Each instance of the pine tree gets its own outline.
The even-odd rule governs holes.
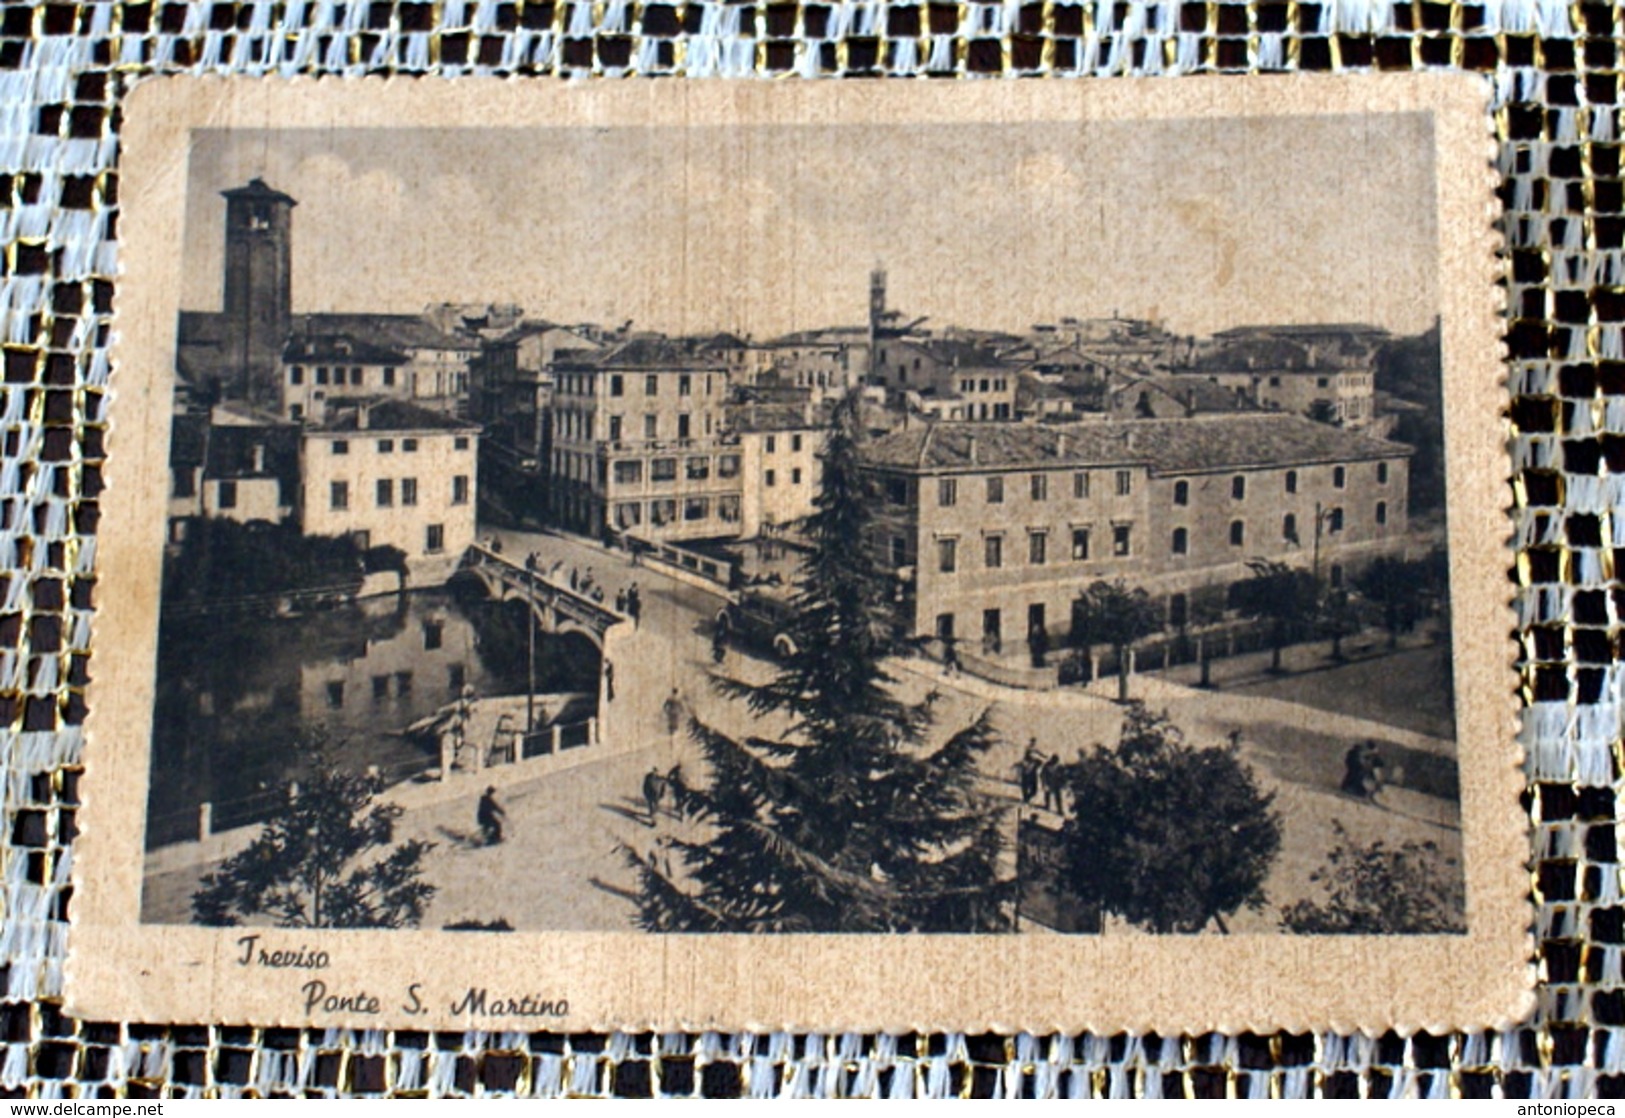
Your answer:
[[[987,932],[1008,930],[1014,882],[1000,873],[1004,815],[978,787],[977,761],[995,741],[985,713],[933,751],[926,743],[935,695],[915,704],[900,700],[883,662],[903,645],[889,580],[867,547],[878,494],[860,466],[856,395],[837,407],[823,452],[821,490],[804,530],[811,547],[796,583],[795,618],[787,630],[795,649],[768,683],[758,685],[718,676],[719,690],[760,716],[788,717],[783,737],[737,740],[695,719],[689,728],[706,757],[709,784],[677,790],[679,810],[694,818],[703,837],[659,836],[659,857],[622,848],[640,883],[639,923],[648,930],[696,932]]]

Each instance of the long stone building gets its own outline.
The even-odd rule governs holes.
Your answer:
[[[1406,496],[1409,447],[1283,413],[1256,413],[1055,425],[913,423],[869,442],[863,452],[883,496],[876,547],[900,582],[914,636],[956,640],[994,654],[1042,629],[1053,644],[1067,637],[1077,596],[1093,581],[1121,579],[1160,600],[1172,627],[1186,623],[1194,595],[1210,588],[1218,594],[1249,575],[1248,563],[1261,558],[1313,569],[1333,585],[1378,555],[1402,552],[1407,545]]]

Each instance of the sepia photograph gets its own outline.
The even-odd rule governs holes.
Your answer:
[[[1462,577],[1473,583],[1472,625],[1501,573],[1460,552],[1463,529],[1498,510],[1458,505],[1451,456],[1495,444],[1491,417],[1449,418],[1449,338],[1476,330],[1492,295],[1460,293],[1488,260],[1449,261],[1440,115],[1411,104],[1413,81],[1391,111],[1289,111],[1276,101],[1188,111],[1043,111],[1020,116],[985,95],[959,120],[851,92],[829,101],[701,93],[697,118],[661,121],[647,93],[516,124],[327,118],[271,124],[251,111],[174,127],[177,154],[164,168],[163,299],[145,304],[149,429],[167,435],[139,476],[151,659],[146,680],[134,923],[214,935],[216,965],[310,970],[289,1003],[309,1017],[369,1012],[321,974],[331,931],[450,933],[461,952],[535,933],[591,934],[619,944],[885,936],[888,942],[1041,936],[1045,952],[1106,941],[1242,944],[1260,960],[1293,936],[1409,942],[1517,941],[1502,893],[1470,897],[1471,823],[1464,811],[1463,648],[1481,647],[1480,744],[1495,752],[1479,782],[1501,790],[1512,770],[1509,616],[1463,637]],[[568,1016],[569,998],[456,980],[441,1017]]]

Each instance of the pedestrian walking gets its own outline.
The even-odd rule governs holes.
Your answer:
[[[570,570],[568,582],[572,592],[577,592],[580,588],[580,574],[577,568],[572,566]]]
[[[615,601],[615,609],[617,613],[624,615],[627,613],[627,605],[628,597],[625,587],[617,591]]]
[[[1030,741],[1027,749],[1017,767],[1018,781],[1023,802],[1030,805],[1039,790],[1039,775],[1041,754],[1037,747],[1037,740],[1035,736]]]
[[[678,688],[673,688],[670,694],[663,704],[662,708],[668,734],[675,738],[681,727],[683,711],[683,704]]]
[[[1064,774],[1060,766],[1058,755],[1052,754],[1040,765],[1039,776],[1042,784],[1045,809],[1061,813],[1063,804]]]
[[[635,580],[628,589],[627,596],[627,611],[633,622],[635,630],[639,625],[641,614],[641,593]]]
[[[614,682],[615,678],[613,661],[604,660],[603,671],[606,703],[614,701],[615,695]]]
[[[642,790],[650,826],[654,826],[666,789],[666,778],[661,775],[657,768],[652,766],[643,779]]]
[[[506,816],[504,808],[497,802],[495,786],[488,786],[478,803],[476,815],[477,823],[482,833],[485,846],[493,846],[501,843],[504,837],[503,826]]]
[[[674,764],[665,775],[666,790],[670,793],[674,812],[680,819],[686,816],[685,802],[687,790],[680,762]]]
[[[711,638],[713,663],[720,665],[726,656],[728,634],[726,626],[720,623],[713,624]]]

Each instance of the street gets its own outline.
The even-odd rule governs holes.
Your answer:
[[[655,835],[640,794],[644,775],[680,765],[691,784],[707,779],[703,759],[686,734],[668,734],[662,706],[675,688],[687,711],[734,738],[783,732],[718,694],[711,684],[710,625],[723,597],[581,540],[551,533],[487,529],[480,538],[499,540],[503,556],[520,562],[534,551],[541,570],[590,572],[610,602],[635,582],[643,599],[641,622],[616,626],[608,642],[615,675],[614,698],[602,712],[603,744],[489,773],[507,817],[504,842],[488,847],[480,842],[474,807],[488,780],[477,774],[458,778],[467,788],[432,785],[432,795],[403,790],[398,838],[418,838],[435,844],[425,863],[425,878],[437,887],[422,926],[505,923],[515,929],[626,930],[633,927],[635,878],[617,844],[650,853]],[[1275,931],[1278,907],[1315,893],[1309,876],[1322,866],[1339,821],[1354,841],[1434,841],[1449,858],[1460,854],[1452,741],[1342,713],[1305,706],[1259,691],[1203,691],[1153,675],[1131,677],[1131,695],[1168,714],[1195,745],[1220,744],[1239,731],[1242,752],[1283,818],[1283,847],[1267,884],[1270,908],[1237,914],[1229,923],[1235,933]],[[988,709],[1000,739],[985,761],[986,788],[1008,807],[1011,836],[1017,811],[1032,812],[1053,828],[1062,817],[1020,802],[1013,771],[1030,741],[1067,762],[1096,743],[1115,743],[1123,715],[1109,687],[1024,692],[961,673],[948,679],[936,663],[910,658],[890,665],[900,692],[912,700],[937,691],[936,720],[927,747],[934,747]],[[1393,778],[1380,807],[1341,794],[1342,756],[1351,743],[1378,740]],[[190,889],[204,866],[149,877],[147,919],[184,921]],[[738,648],[729,650],[719,671],[757,683],[769,679],[774,665]],[[1336,688],[1338,671],[1372,672],[1371,660],[1322,672],[1317,688]]]
[[[499,532],[505,555],[529,554],[592,572],[611,597],[636,579],[646,601],[642,624],[617,654],[615,733],[637,735],[642,745],[508,792],[509,838],[499,849],[469,850],[446,835],[473,831],[473,799],[413,821],[414,832],[441,842],[430,865],[456,862],[457,872],[431,874],[441,886],[425,925],[468,919],[507,919],[518,928],[624,929],[630,926],[632,875],[614,848],[618,840],[646,851],[652,838],[638,794],[644,773],[680,763],[691,780],[703,777],[703,762],[684,734],[674,741],[665,732],[660,706],[674,685],[701,720],[733,736],[773,731],[710,688],[709,623],[724,599],[579,540],[547,533]],[[1313,893],[1309,875],[1320,867],[1333,842],[1332,820],[1339,820],[1355,841],[1434,840],[1447,856],[1458,857],[1460,844],[1454,802],[1410,788],[1400,758],[1453,757],[1453,744],[1420,733],[1256,694],[1199,691],[1154,677],[1134,677],[1131,693],[1164,710],[1196,744],[1218,744],[1239,728],[1243,753],[1284,818],[1283,849],[1267,886],[1273,905],[1261,913],[1238,913],[1230,925],[1235,932],[1272,932],[1278,905]],[[1093,744],[1116,741],[1122,709],[1102,694],[1077,691],[1021,692],[962,674],[948,680],[934,663],[911,660],[893,664],[902,692],[913,699],[939,691],[934,745],[989,708],[1001,739],[985,763],[990,787],[1017,808],[1014,768],[1030,739],[1066,760]],[[1345,796],[1338,789],[1346,744],[1366,738],[1378,739],[1398,772],[1380,807]],[[770,676],[772,664],[734,648],[721,669],[757,682]],[[476,870],[487,868],[515,885],[493,894]]]

